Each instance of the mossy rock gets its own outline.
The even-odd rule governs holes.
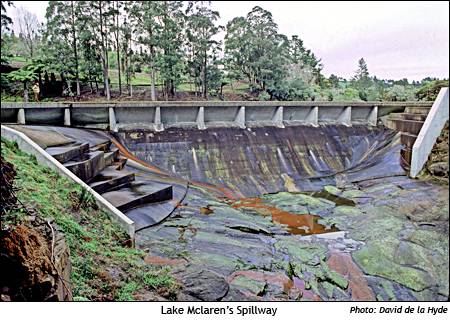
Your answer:
[[[324,190],[330,194],[335,195],[333,196],[338,196],[342,193],[341,190],[336,187],[331,185],[326,185],[328,186],[324,186]]]
[[[343,192],[341,196],[344,198],[353,199],[363,197],[368,195],[362,191],[355,189],[353,190],[347,190]]]
[[[353,258],[363,270],[366,273],[371,275],[380,276],[397,282],[416,291],[421,291],[435,284],[429,274],[421,270],[406,266],[396,263],[395,250],[398,245],[398,240],[396,247],[393,242],[397,241],[391,238],[386,242],[383,240],[373,241],[369,243],[361,249],[353,253]]]
[[[230,284],[240,289],[241,290],[247,291],[255,295],[259,295],[264,293],[266,286],[266,282],[252,279],[244,275],[239,275],[234,278]]]
[[[275,247],[277,251],[282,251],[290,256],[291,262],[296,263],[303,263],[314,266],[320,264],[320,261],[324,256],[327,250],[326,247],[318,243],[306,242],[302,242],[298,240],[294,239],[289,239],[285,238],[275,243]]]
[[[359,209],[355,207],[342,205],[344,206],[340,206],[336,207],[333,211],[334,215],[335,215],[342,216],[340,215],[347,216],[357,216],[364,215],[364,213]]]

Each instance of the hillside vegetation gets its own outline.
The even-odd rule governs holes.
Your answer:
[[[1,155],[8,162],[12,163],[17,173],[15,184],[17,200],[26,206],[14,208],[6,212],[1,218],[2,231],[10,230],[27,223],[27,208],[36,213],[40,218],[52,218],[65,234],[66,241],[70,248],[72,268],[71,282],[74,300],[91,300],[95,301],[112,300],[149,300],[163,296],[170,299],[176,296],[177,285],[167,268],[148,265],[143,260],[145,252],[132,248],[129,238],[109,218],[106,213],[97,207],[89,195],[83,192],[80,186],[59,175],[54,171],[38,164],[35,158],[19,150],[16,144],[1,138]]]

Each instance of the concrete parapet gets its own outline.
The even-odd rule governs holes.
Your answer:
[[[149,127],[156,131],[161,131],[165,128],[183,127],[192,127],[202,129],[209,127],[232,127],[237,126],[243,128],[249,127],[268,126],[284,127],[285,125],[300,124],[316,126],[320,123],[338,123],[349,126],[353,123],[376,125],[379,117],[393,110],[398,111],[427,108],[431,106],[430,102],[312,102],[294,101],[276,102],[244,101],[240,102],[226,101],[200,101],[196,102],[186,101],[173,101],[169,102],[135,102],[93,103],[2,103],[1,112],[2,122],[6,123],[33,124],[49,124],[70,126],[86,128],[109,128],[114,131],[123,128],[131,128],[135,125]]]

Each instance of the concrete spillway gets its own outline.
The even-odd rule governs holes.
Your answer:
[[[320,189],[325,185],[336,185],[373,178],[405,174],[399,163],[399,151],[401,147],[394,132],[381,127],[328,125],[316,127],[306,126],[294,126],[285,128],[267,127],[242,129],[232,128],[218,128],[201,131],[193,129],[170,129],[163,132],[137,131],[119,131],[118,136],[123,144],[139,159],[157,166],[171,174],[189,180],[221,186],[230,190],[238,197],[246,197],[282,191],[311,191]]]

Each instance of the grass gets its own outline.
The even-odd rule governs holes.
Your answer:
[[[18,199],[24,204],[35,209],[42,218],[53,218],[65,234],[66,241],[70,248],[72,268],[71,278],[74,300],[83,301],[93,301],[116,300],[125,301],[134,300],[136,293],[155,292],[174,300],[178,286],[167,267],[151,266],[143,262],[144,252],[124,245],[127,240],[127,235],[123,232],[111,221],[106,213],[98,208],[89,194],[84,193],[81,187],[64,177],[59,176],[56,172],[38,164],[35,157],[27,154],[18,149],[17,145],[2,138],[1,143],[1,155],[15,166],[17,173],[15,184],[18,189],[17,194]],[[2,226],[9,224],[15,219],[15,224],[24,217],[24,213],[12,212],[2,218]]]
[[[21,56],[13,56],[9,57],[10,62],[11,61],[20,62],[28,62],[29,59],[25,57]]]
[[[131,81],[132,85],[150,85],[150,74],[149,74],[142,72],[136,72],[134,77],[132,77]],[[114,69],[110,69],[112,70],[109,70],[109,74],[112,86],[113,85],[118,85],[118,70]],[[121,75],[122,83],[122,84],[125,88],[126,82],[125,75],[123,72]]]

